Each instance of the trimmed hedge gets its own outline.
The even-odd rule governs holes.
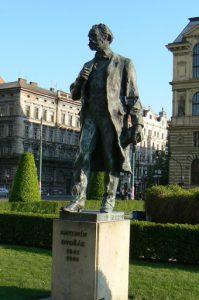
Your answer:
[[[33,154],[31,153],[23,153],[20,158],[19,164],[12,185],[10,192],[9,199],[9,201],[14,202],[12,201],[27,202],[40,201],[41,197],[39,189],[39,185],[37,175],[37,171],[35,163]]]
[[[187,190],[179,186],[175,185],[168,186],[155,186],[151,188],[146,191],[146,197],[145,204],[146,214],[150,219],[151,221],[161,223],[168,223],[191,224],[199,224],[199,189],[191,189]]]
[[[173,260],[181,263],[198,264],[199,262],[199,225],[195,225],[161,224],[157,224],[149,222],[131,222],[130,251],[130,259],[136,258],[151,259],[162,261],[166,261]],[[52,238],[53,218],[57,217],[53,215],[30,214],[26,213],[0,212],[0,243],[23,245],[32,247],[47,248],[51,249],[52,245]]]
[[[70,202],[68,201],[63,201],[65,202],[59,201],[43,201],[39,202],[30,202],[26,203],[22,202],[4,202],[0,203],[0,211],[15,212],[23,213],[26,212],[30,213],[49,214],[57,214],[57,216],[59,212],[61,207],[68,204]]]
[[[87,199],[92,199],[101,201],[104,194],[104,181],[105,173],[103,172],[92,172],[87,194]]]
[[[44,215],[38,214],[24,213],[0,212],[0,243],[3,243],[36,247],[43,248],[47,248],[47,249],[52,247],[52,238],[53,220],[55,217],[55,215]]]
[[[161,261],[176,261],[182,263],[199,264],[199,225],[160,224],[153,223],[149,222],[132,222],[131,225],[130,250],[130,258],[136,258],[151,259]]]
[[[20,202],[0,202],[0,211],[8,211],[27,212],[47,214],[54,214],[54,213],[58,215],[60,208],[69,204],[69,201],[42,201],[40,202],[30,202],[26,203]],[[139,200],[128,201],[130,200],[116,200],[115,210],[118,211],[130,212],[135,211],[140,211],[144,210],[144,201]],[[101,205],[100,201],[94,200],[87,200],[86,203],[86,209],[95,210],[99,210]]]

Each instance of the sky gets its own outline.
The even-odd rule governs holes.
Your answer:
[[[17,81],[19,77],[31,81],[38,82],[39,86],[47,89],[51,87],[68,92],[70,85],[76,78],[84,63],[93,58],[94,54],[88,47],[88,33],[93,24],[106,23],[113,33],[114,37],[111,47],[113,51],[131,59],[135,65],[140,98],[144,107],[150,107],[153,112],[158,114],[163,108],[167,113],[169,119],[172,113],[172,91],[171,86],[173,67],[173,60],[172,53],[165,47],[168,43],[172,43],[188,23],[188,18],[199,16],[199,4],[198,0],[111,0],[77,0],[73,1],[61,0],[0,0],[1,49],[0,54],[0,76],[7,82]]]

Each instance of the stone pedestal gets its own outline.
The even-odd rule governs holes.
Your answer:
[[[52,289],[52,300],[128,300],[129,251],[130,221],[124,219],[124,214],[119,212],[115,212],[107,214],[91,211],[87,211],[82,213],[63,213],[59,219],[54,220],[53,231],[53,254]]]

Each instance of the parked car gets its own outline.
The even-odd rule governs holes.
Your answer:
[[[8,197],[8,193],[9,193],[8,189],[4,187],[0,187],[0,197],[5,196],[3,197]]]

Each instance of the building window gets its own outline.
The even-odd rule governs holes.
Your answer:
[[[27,117],[30,117],[30,107],[31,106],[27,105],[25,107],[25,113]]]
[[[193,78],[199,78],[199,42],[198,45],[197,43],[193,49]]]
[[[194,95],[192,99],[192,115],[194,116],[198,116],[199,114],[199,92],[195,94]]]
[[[199,147],[199,131],[195,131],[194,133],[193,131],[193,146],[195,147]]]
[[[12,115],[10,116],[14,115],[14,107],[15,106],[11,105],[9,107],[9,115]]]
[[[8,144],[7,150],[7,154],[10,155],[12,154],[12,145],[10,144]]]
[[[46,121],[47,121],[47,110],[45,108],[43,111],[43,120]]]
[[[64,132],[65,131],[61,130],[60,135],[60,142],[63,143],[64,143]]]
[[[68,120],[68,125],[71,126],[73,125],[73,119],[72,115],[69,115]]]
[[[27,125],[25,125],[25,137],[29,137],[29,126]]]
[[[24,152],[29,152],[29,144],[24,144]]]
[[[54,112],[52,110],[50,113],[50,121],[53,122],[54,122]]]
[[[71,132],[67,132],[67,142],[68,144],[72,144],[72,136]]]
[[[34,137],[32,138],[37,139],[38,133],[38,128],[36,127],[34,127]]]
[[[9,137],[13,136],[13,126],[14,125],[10,124],[8,126],[8,135]]]
[[[46,127],[44,125],[42,128],[42,140],[46,140]]]
[[[5,114],[5,106],[0,106],[0,116],[4,116]]]
[[[79,117],[76,117],[76,127],[78,127],[79,129],[80,125],[80,121]]]
[[[65,124],[65,114],[63,112],[61,115],[61,124]]]
[[[4,125],[0,125],[0,137],[3,137],[4,135]]]
[[[53,139],[53,128],[50,128],[49,135],[49,139],[52,143]]]
[[[39,119],[39,108],[37,107],[35,107],[34,112],[34,117],[35,119]]]

